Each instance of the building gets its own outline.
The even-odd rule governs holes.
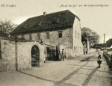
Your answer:
[[[48,14],[47,15],[44,11],[43,15],[42,15],[35,17],[30,18],[25,21],[19,25],[17,27],[10,35],[11,35],[10,37],[6,36],[8,37],[1,36],[1,32],[0,34],[1,38],[0,43],[0,66],[0,71],[13,71],[18,70],[31,69],[32,67],[41,66],[45,64],[45,61],[50,60],[60,60],[64,57],[65,58],[75,57],[75,55],[78,55],[83,54],[83,46],[81,40],[81,29],[80,20],[78,17],[68,10],[64,10],[66,11],[62,11]]]
[[[9,36],[2,32],[0,32],[0,71],[12,71],[19,70],[30,69],[33,67],[37,66],[41,66],[45,64],[45,61],[50,60],[61,60],[63,56],[65,58],[75,57],[75,55],[78,55],[83,54],[83,47],[81,37],[81,30],[80,19],[74,14],[68,10],[64,10],[66,11],[62,11],[48,14],[47,15],[44,11],[43,15],[38,16],[36,17],[30,18],[25,21],[19,25],[18,26],[10,35],[11,35],[11,37],[7,37]]]
[[[51,52],[54,53],[58,50],[58,52],[59,50],[61,55],[63,51],[62,51],[63,49],[65,53],[67,58],[71,56],[73,56],[78,55],[83,53],[83,46],[81,40],[81,28],[80,19],[74,14],[68,10],[64,10],[66,11],[62,11],[48,14],[47,15],[44,11],[43,15],[37,16],[38,17],[33,17],[28,19],[24,22],[19,25],[10,35],[17,36],[18,39],[22,38],[26,40],[31,40],[35,42],[41,43],[46,46],[46,52],[49,60],[50,59],[59,59],[59,57],[53,58],[54,57],[49,57]]]

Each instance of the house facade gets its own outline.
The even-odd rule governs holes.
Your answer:
[[[11,34],[11,35],[16,37],[18,39],[23,39],[27,41],[28,40],[33,41],[34,43],[31,48],[28,52],[29,53],[31,53],[31,56],[29,58],[31,57],[31,59],[35,59],[35,55],[36,56],[36,60],[32,60],[32,63],[33,66],[38,64],[33,63],[34,62],[41,61],[38,59],[41,59],[40,53],[44,51],[44,57],[43,61],[50,60],[60,60],[64,55],[64,58],[75,57],[73,56],[83,54],[83,46],[81,40],[81,28],[80,19],[78,17],[68,10],[64,10],[66,11],[62,11],[48,14],[47,15],[44,11],[43,15],[42,15],[35,17],[27,19],[27,20],[19,25],[18,26]],[[23,53],[24,57],[25,57],[24,47],[23,49]],[[39,46],[43,46],[43,49],[39,48]],[[36,54],[34,53],[35,51],[36,53]],[[25,48],[27,48],[26,46]],[[25,50],[27,51],[27,49]],[[39,45],[36,45],[37,44]]]

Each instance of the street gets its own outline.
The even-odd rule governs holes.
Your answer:
[[[85,55],[78,56],[74,58],[68,59],[63,60],[65,61],[47,61],[44,66],[40,67],[33,67],[32,69],[28,70],[21,71],[9,72],[1,72],[0,75],[0,86],[112,86],[112,82],[111,78],[112,76],[110,73],[109,75],[109,70],[105,60],[103,56],[102,59],[102,61],[101,68],[98,68],[97,60],[97,56],[98,56],[97,52],[93,52],[95,53],[92,53]]]

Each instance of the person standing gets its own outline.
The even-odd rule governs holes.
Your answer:
[[[64,62],[64,49],[62,49],[62,59]]]
[[[99,49],[98,51],[98,57],[97,62],[99,66],[100,69],[102,61],[101,57],[101,53]]]

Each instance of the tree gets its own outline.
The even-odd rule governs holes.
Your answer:
[[[110,47],[112,44],[112,38],[106,41],[106,46]]]
[[[88,29],[90,28],[84,27],[81,29],[82,37],[83,35],[86,39],[88,36],[92,36],[91,35],[92,30]]]
[[[17,26],[18,25],[14,24],[9,20],[7,21],[0,21],[0,31],[1,31],[8,34],[14,30]]]
[[[83,38],[87,39],[90,43],[90,45],[93,45],[98,43],[99,41],[100,36],[95,32],[90,29],[86,27],[83,27],[81,30],[82,34],[82,38]]]

